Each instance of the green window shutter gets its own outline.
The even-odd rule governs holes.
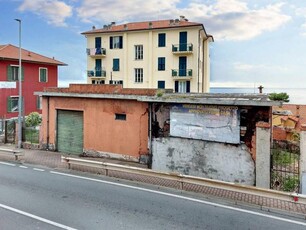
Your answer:
[[[39,70],[39,82],[43,82],[43,72],[41,68]]]
[[[115,58],[117,59],[113,59],[113,71],[119,71],[120,70],[119,65],[119,59]]]
[[[24,112],[24,97],[20,98],[23,100],[21,100],[22,106],[21,104],[22,112]]]
[[[21,80],[24,81],[24,69],[22,65],[21,70]]]
[[[42,68],[40,70],[40,82],[47,82],[47,70]]]
[[[7,100],[7,112],[11,112],[11,97],[8,97]]]
[[[40,96],[37,96],[36,99],[36,107],[37,109],[41,109],[41,103],[40,105],[41,100],[40,102]]]
[[[8,65],[7,68],[7,79],[8,81],[12,81],[12,67]]]

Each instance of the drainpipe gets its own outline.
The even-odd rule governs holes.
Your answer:
[[[198,56],[197,75],[198,80],[197,83],[197,91],[199,94],[199,87],[200,83],[199,76],[200,78],[199,73],[200,58],[200,56],[199,58],[200,52],[200,34],[201,30],[202,30],[204,29],[200,29],[198,33],[198,53],[197,57]]]
[[[49,97],[47,97],[47,150],[49,150],[49,108],[50,110],[49,101]]]

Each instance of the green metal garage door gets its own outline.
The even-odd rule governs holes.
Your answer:
[[[61,152],[69,153],[74,154],[82,154],[83,152],[83,112],[78,111],[58,110],[57,113],[57,141],[58,151]]]

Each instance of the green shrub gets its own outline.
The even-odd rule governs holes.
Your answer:
[[[42,121],[42,119],[39,113],[35,112],[30,113],[26,118],[25,121],[26,127],[35,127],[40,125]]]
[[[269,94],[269,99],[275,101],[280,101],[289,102],[289,95],[287,93],[283,92],[279,93],[273,93]]]

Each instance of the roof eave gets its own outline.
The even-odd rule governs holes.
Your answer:
[[[155,30],[172,29],[176,29],[190,27],[197,27],[202,26],[204,29],[203,24],[198,23],[200,24],[191,25],[177,26],[172,26],[156,28],[153,27],[153,28],[134,29],[130,30],[131,29],[124,30],[126,29],[120,30],[115,30],[117,31],[109,30],[102,30],[102,31],[98,29],[99,30],[93,30],[80,33],[83,35],[97,34],[102,33],[120,33],[127,32],[140,31]],[[205,33],[207,36],[206,32]]]

